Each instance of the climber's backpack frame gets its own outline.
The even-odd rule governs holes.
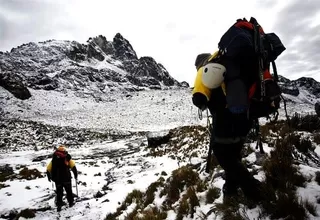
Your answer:
[[[234,54],[235,47],[231,46],[237,35],[239,35],[245,30],[249,31],[248,35],[251,35],[253,43],[253,49],[257,57],[256,67],[257,75],[250,76],[255,78],[249,89],[248,96],[250,102],[249,115],[251,119],[258,119],[264,117],[271,120],[271,115],[274,115],[274,119],[277,120],[278,114],[278,110],[280,107],[281,96],[282,92],[278,84],[278,75],[275,61],[280,54],[286,49],[277,35],[273,33],[264,33],[263,29],[252,16],[249,22],[245,19],[238,19],[236,23],[224,34],[219,43],[219,51],[217,56],[211,60],[211,58],[206,62],[223,62],[224,56],[228,56],[232,58],[233,55],[230,55],[230,49]],[[272,64],[273,72],[273,77],[270,73],[270,64]]]
[[[280,106],[281,97],[284,102],[285,112],[286,110],[286,104],[281,94],[282,94],[281,90],[278,84],[278,74],[275,61],[280,54],[286,49],[277,35],[273,33],[265,33],[255,18],[251,17],[249,22],[245,19],[238,19],[236,23],[232,26],[239,28],[246,29],[253,32],[252,36],[255,54],[257,55],[258,63],[257,73],[258,71],[257,81],[250,87],[249,92],[250,107],[249,112],[249,116],[253,121],[257,137],[257,148],[260,148],[260,152],[264,153],[262,146],[262,142],[259,123],[259,118],[264,117],[272,121],[270,115],[274,115],[273,120],[277,120],[279,115],[278,110]],[[219,47],[219,55],[211,62],[219,62],[220,59],[223,59],[223,55],[227,52],[227,48],[223,48]],[[211,159],[211,149],[209,149],[209,154],[208,154],[206,171],[209,172],[209,165],[208,163]],[[270,67],[270,63],[272,64],[273,72],[273,76],[269,73]]]
[[[256,54],[257,54],[259,66],[259,80],[258,84],[260,84],[260,97],[257,98],[253,96],[251,106],[252,104],[254,109],[254,105],[260,106],[265,109],[258,109],[261,114],[253,114],[253,118],[257,119],[262,116],[266,116],[268,119],[270,114],[275,115],[274,119],[277,120],[278,116],[278,110],[280,106],[281,95],[281,91],[278,82],[278,75],[275,60],[285,49],[279,38],[274,34],[265,34],[255,18],[251,18],[249,22],[253,25],[253,29],[254,49]],[[268,76],[270,63],[272,63],[273,73],[273,77]]]

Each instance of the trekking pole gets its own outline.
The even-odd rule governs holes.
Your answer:
[[[52,180],[52,189],[54,193],[54,204],[57,204],[57,195],[56,191],[54,187],[54,183]]]
[[[208,154],[207,159],[206,170],[205,168],[206,173],[210,173],[211,162],[212,152],[212,147],[213,143],[212,142],[209,146]]]
[[[209,147],[207,159],[206,170],[205,168],[206,173],[210,173],[211,163],[212,154],[214,142],[213,144],[212,134],[211,131],[212,133],[212,123],[211,125],[208,115],[208,111],[207,114],[207,129],[209,136]],[[212,121],[214,118],[214,116],[212,116]]]
[[[78,188],[77,179],[75,179],[76,185],[76,189],[77,197],[79,197],[78,194]]]
[[[52,180],[52,189],[54,192],[55,194],[56,192],[56,190],[54,186],[54,182]]]
[[[260,128],[259,119],[256,119],[254,120],[256,133],[257,137],[257,140],[256,149],[260,148],[259,149],[261,154],[264,154],[265,153],[263,148],[262,137]]]

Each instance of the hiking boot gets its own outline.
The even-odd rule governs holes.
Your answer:
[[[230,206],[234,206],[234,205],[238,204],[241,199],[238,195],[230,196],[232,195],[223,195],[223,204]]]
[[[256,203],[260,203],[262,201],[266,198],[265,191],[263,185],[260,181],[256,180],[251,185],[251,186],[245,189],[243,189],[244,194],[247,199],[252,201]]]
[[[229,197],[234,197],[238,196],[238,187],[225,184],[224,183],[222,190],[224,196]]]
[[[60,206],[57,207],[57,212],[60,212],[62,207]]]
[[[232,204],[237,202],[239,196],[238,187],[237,187],[233,185],[228,184],[224,184],[222,189],[223,195],[223,202],[226,204]]]

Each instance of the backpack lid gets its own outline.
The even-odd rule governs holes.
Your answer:
[[[66,158],[67,154],[68,154],[66,150],[65,152],[65,148],[60,148],[60,147],[54,152],[53,156],[54,156],[58,158]]]
[[[235,27],[248,29],[250,30],[254,30],[254,23],[258,24],[259,28],[259,32],[262,34],[264,34],[264,30],[263,29],[257,22],[255,18],[251,17],[250,22],[249,22],[245,19],[238,19],[236,23],[234,25]]]

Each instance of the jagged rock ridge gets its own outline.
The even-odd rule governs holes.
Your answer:
[[[180,83],[171,76],[163,65],[159,64],[151,57],[138,57],[132,46],[128,40],[119,33],[113,38],[113,41],[109,41],[102,35],[89,39],[86,44],[81,44],[75,41],[64,41],[50,40],[42,42],[24,44],[5,53],[0,53],[0,62],[1,84],[8,84],[5,80],[9,78],[12,79],[10,85],[14,84],[19,88],[23,85],[35,89],[53,90],[60,91],[72,90],[82,95],[94,95],[105,94],[109,91],[119,90],[136,91],[146,89],[160,89],[174,87],[189,86],[184,83]],[[10,90],[11,86],[3,87]],[[28,97],[27,93],[22,97]]]
[[[294,96],[299,96],[301,89],[305,89],[306,90],[311,94],[315,96],[316,98],[320,98],[320,83],[315,80],[312,78],[306,77],[302,77],[296,80],[290,80],[282,76],[279,76],[279,84],[281,87],[282,91],[284,94],[288,94]]]

